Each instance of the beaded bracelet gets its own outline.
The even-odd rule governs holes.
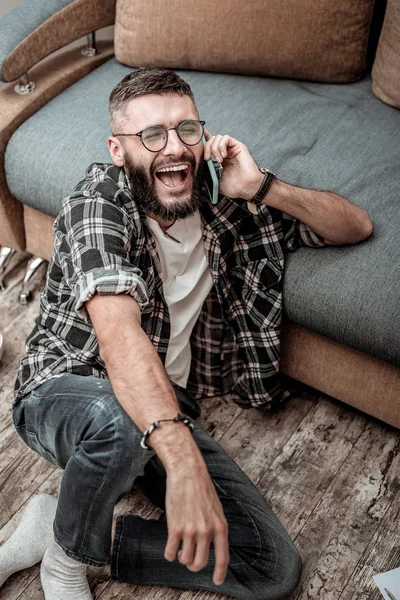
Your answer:
[[[190,422],[188,418],[180,414],[178,414],[175,418],[171,419],[165,419],[156,421],[148,428],[144,431],[143,436],[141,440],[141,448],[148,450],[152,450],[152,448],[146,445],[146,440],[154,430],[160,426],[160,423],[169,421],[172,422],[181,422],[185,424],[192,432],[195,426]]]

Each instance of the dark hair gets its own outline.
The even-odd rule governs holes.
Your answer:
[[[193,94],[189,85],[173,71],[164,68],[152,67],[141,67],[127,75],[115,86],[111,92],[109,99],[109,110],[111,126],[111,130],[115,131],[122,126],[125,120],[125,109],[127,102],[136,97],[151,94],[156,94],[160,95],[170,93],[175,93],[181,96],[186,95],[191,98],[198,113]]]

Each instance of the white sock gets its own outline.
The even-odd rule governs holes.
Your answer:
[[[46,551],[42,561],[40,575],[41,581],[45,596],[45,600],[92,600],[92,597],[86,575],[87,565],[68,557],[60,546],[53,539],[51,545]]]
[[[7,541],[0,547],[0,588],[6,579],[14,573],[22,569],[30,567],[41,561],[46,550],[49,546],[54,537],[53,530],[53,524],[57,507],[57,499],[47,494],[39,494],[30,499],[18,525],[16,529]]]

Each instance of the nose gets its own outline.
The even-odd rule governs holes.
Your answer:
[[[168,138],[167,143],[165,147],[162,152],[166,156],[170,155],[181,156],[186,151],[186,147],[184,143],[180,139],[178,135],[176,130],[170,129],[168,132]]]

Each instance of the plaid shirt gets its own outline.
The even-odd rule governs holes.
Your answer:
[[[161,268],[154,237],[146,224],[146,215],[142,207],[136,203],[122,168],[107,164],[92,164],[86,172],[86,176],[63,202],[63,207],[54,223],[55,242],[48,269],[46,284],[40,299],[40,313],[26,342],[27,355],[21,359],[15,387],[14,404],[51,377],[64,372],[107,378],[106,366],[99,354],[99,344],[84,304],[95,294],[130,294],[141,308],[141,326],[151,340],[164,366],[170,335],[170,319],[160,276]],[[227,394],[241,407],[265,409],[291,395],[293,391],[283,386],[279,371],[280,333],[282,306],[282,279],[284,268],[284,253],[300,246],[324,247],[322,238],[299,220],[279,210],[262,205],[256,215],[249,211],[244,200],[220,196],[218,205],[213,205],[205,195],[199,210],[203,223],[203,243],[213,279],[213,285],[205,301],[190,338],[192,357],[187,390],[196,399]]]

